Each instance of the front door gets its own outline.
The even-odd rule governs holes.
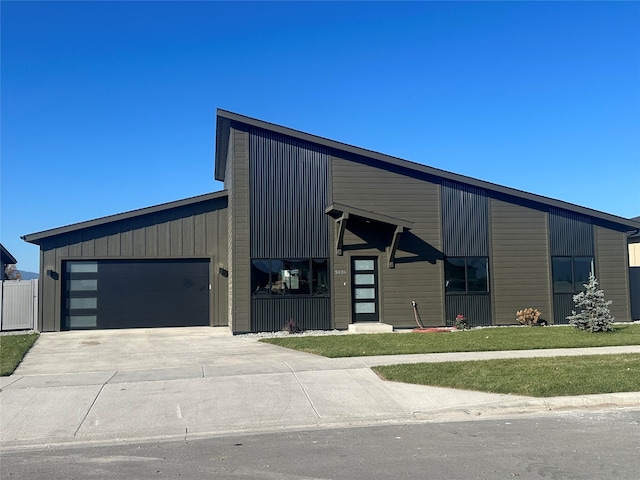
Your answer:
[[[372,321],[379,322],[378,303],[378,282],[377,257],[352,257],[352,283],[352,302],[353,322]]]

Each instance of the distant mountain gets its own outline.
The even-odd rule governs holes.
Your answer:
[[[37,273],[25,271],[18,269],[20,271],[22,278],[22,280],[26,280],[37,279],[39,278],[39,274]]]

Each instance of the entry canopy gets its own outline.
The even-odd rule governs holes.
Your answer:
[[[391,243],[386,249],[388,256],[389,268],[395,268],[395,255],[399,242],[401,234],[406,230],[413,228],[413,222],[382,214],[334,202],[328,205],[325,209],[325,213],[335,219],[338,225],[336,243],[336,251],[337,255],[342,255],[343,251],[343,245],[344,233],[349,217],[357,217],[366,220],[390,226],[395,228]]]

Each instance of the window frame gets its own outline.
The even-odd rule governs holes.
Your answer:
[[[261,257],[251,258],[250,273],[251,299],[297,298],[327,298],[331,296],[330,284],[329,280],[330,276],[330,259],[325,257],[312,257],[302,258],[290,257],[286,258],[276,257],[267,258]],[[277,270],[273,270],[279,265],[288,264],[286,263],[299,264],[306,263],[306,281],[308,285],[308,292],[304,293],[293,293],[290,289],[284,288],[282,293],[275,293],[273,287],[278,281],[282,282],[284,280],[274,280],[274,273],[277,277]],[[265,262],[261,265],[267,267],[267,272],[262,271],[267,277],[267,284],[261,288],[259,284],[256,286],[256,279],[254,276],[254,268],[260,268],[256,266],[256,262]],[[324,293],[316,293],[320,288],[315,273],[324,271],[326,284],[322,284]],[[327,269],[316,268],[323,263]]]
[[[444,283],[445,295],[488,295],[491,293],[490,278],[490,269],[489,256],[467,255],[469,256],[446,256],[444,259]],[[486,290],[470,290],[469,269],[470,259],[483,259],[486,267]],[[456,291],[449,291],[447,283],[454,279],[448,278],[448,268],[447,270],[448,262],[453,259],[460,260],[461,258],[464,262],[464,291],[460,290]]]
[[[576,259],[590,259],[591,269],[590,271],[595,277],[596,273],[596,264],[594,255],[553,255],[551,258],[551,276],[552,290],[554,294],[570,294],[574,295],[584,291],[584,284],[588,282],[588,277],[584,282],[580,281],[578,286],[576,283]],[[556,285],[556,268],[553,261],[557,259],[569,259],[571,271],[571,280],[572,290],[557,290]]]

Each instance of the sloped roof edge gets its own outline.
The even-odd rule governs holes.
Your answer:
[[[1,262],[4,265],[13,265],[17,263],[17,261],[15,257],[3,246],[5,245],[0,244],[0,255],[2,259]]]
[[[39,240],[53,236],[114,222],[133,218],[162,211],[225,197],[229,194],[225,189],[221,191],[205,194],[134,210],[90,220],[26,235],[20,237],[24,240],[30,243],[38,244]]]
[[[347,144],[268,122],[249,117],[222,109],[217,109],[216,145],[215,160],[215,178],[220,181],[224,180],[229,131],[232,122],[240,123],[316,144],[332,149],[346,152],[424,174],[462,183],[484,189],[493,192],[518,198],[537,203],[551,206],[610,222],[633,229],[640,228],[640,222],[548,197],[500,185],[447,171]]]

